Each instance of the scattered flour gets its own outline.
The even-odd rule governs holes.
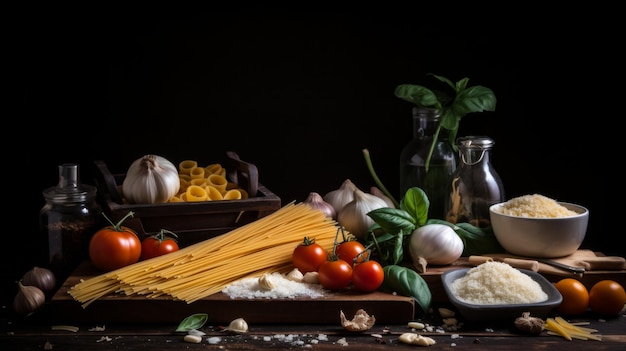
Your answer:
[[[275,287],[270,290],[263,289],[259,284],[258,278],[245,278],[232,283],[224,288],[222,292],[227,295],[232,299],[238,298],[257,299],[263,298],[268,299],[290,298],[301,297],[308,297],[315,298],[324,296],[324,290],[320,284],[315,284],[296,282],[288,279],[281,273],[275,272],[268,275]]]

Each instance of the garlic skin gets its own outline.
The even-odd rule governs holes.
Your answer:
[[[35,312],[44,306],[46,299],[44,292],[40,289],[34,286],[23,285],[21,281],[18,284],[18,292],[14,298],[13,305],[14,311],[19,315],[28,316]]]
[[[353,192],[353,200],[344,206],[338,213],[337,220],[339,224],[358,239],[364,239],[367,235],[368,229],[376,222],[366,214],[376,209],[388,207],[386,202],[382,199],[376,196],[369,194],[358,189]]]
[[[321,211],[328,217],[336,221],[337,214],[336,210],[332,205],[327,202],[323,200],[323,198],[319,193],[315,192],[310,192],[307,198],[304,202],[313,208]]]
[[[354,198],[354,191],[358,189],[354,183],[350,179],[346,179],[338,189],[329,192],[323,196],[323,200],[331,205],[335,210],[338,215],[345,205],[352,201]]]
[[[52,293],[56,286],[56,279],[54,274],[50,269],[38,267],[34,267],[24,274],[21,281],[23,285],[28,286],[34,286],[40,289],[45,293]]]
[[[129,168],[122,185],[122,193],[124,197],[128,202],[138,204],[145,204],[164,203],[177,194],[180,187],[180,181],[177,168],[174,164],[162,156],[154,155],[145,155],[132,163]]]
[[[428,224],[414,230],[409,239],[409,248],[410,254],[413,260],[413,264],[419,273],[424,273],[428,264],[439,265],[444,265],[449,264],[457,260],[462,254],[464,247],[463,241],[450,226],[442,224]]]
[[[395,205],[392,200],[381,191],[378,187],[374,186],[373,185],[370,189],[370,193],[382,199],[387,203],[387,207],[391,208],[395,208]]]

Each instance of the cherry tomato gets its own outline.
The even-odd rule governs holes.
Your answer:
[[[345,241],[338,245],[335,250],[335,253],[339,259],[341,259],[351,264],[355,264],[355,259],[358,255],[366,250],[363,244],[355,240]],[[360,261],[367,259],[368,255],[367,253],[358,257]]]
[[[589,292],[583,283],[573,278],[565,278],[558,281],[555,286],[562,296],[562,303],[557,307],[557,311],[566,315],[572,316],[579,315],[585,312],[589,305]]]
[[[153,235],[146,238],[142,241],[141,260],[144,260],[160,256],[169,253],[173,252],[178,251],[179,247],[175,238],[178,236],[174,233],[163,229],[158,233]],[[164,235],[167,231],[168,235]]]
[[[626,292],[623,286],[617,282],[612,280],[601,280],[594,284],[589,291],[589,306],[591,310],[599,314],[606,315],[616,315],[620,313],[626,303]]]
[[[382,265],[378,262],[374,260],[366,260],[366,261],[357,263],[353,266],[352,284],[355,290],[366,292],[376,291],[382,284],[384,279],[384,273]]]
[[[111,271],[138,262],[141,254],[141,242],[136,233],[132,229],[120,225],[127,218],[135,214],[131,211],[115,225],[107,218],[111,222],[111,226],[107,226],[97,231],[90,240],[89,247],[89,255],[90,259],[96,268],[103,271]]]
[[[297,269],[304,273],[318,271],[319,267],[328,260],[328,254],[323,247],[307,237],[304,237],[304,241],[295,248],[292,254],[292,262]]]
[[[353,272],[352,265],[343,260],[336,258],[337,259],[328,260],[321,265],[318,271],[320,284],[325,288],[331,290],[341,290],[349,287],[352,279]]]

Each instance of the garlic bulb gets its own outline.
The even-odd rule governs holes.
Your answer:
[[[442,224],[428,224],[414,230],[410,237],[409,244],[409,248],[410,254],[413,260],[413,264],[419,273],[423,273],[426,269],[427,264],[440,265],[444,265],[449,264],[457,260],[462,254],[464,247],[464,243],[457,233],[449,226]]]
[[[23,285],[28,286],[34,286],[40,289],[45,293],[50,293],[55,289],[56,283],[56,279],[54,273],[50,270],[46,268],[34,267],[30,270],[24,274],[21,281]]]
[[[395,208],[395,205],[392,200],[381,191],[378,187],[374,186],[373,185],[370,189],[370,193],[382,199],[387,203],[387,207],[391,208]]]
[[[153,155],[146,155],[133,162],[129,168],[122,185],[122,194],[129,203],[143,204],[164,203],[177,194],[180,187],[180,182],[177,169],[175,165],[164,157]]]
[[[337,219],[338,223],[357,238],[362,239],[366,237],[369,228],[376,222],[366,214],[376,209],[388,207],[387,203],[382,199],[376,196],[369,194],[358,189],[353,192],[354,199],[343,207],[338,213]]]
[[[335,210],[337,214],[340,212],[343,207],[354,199],[354,191],[358,189],[354,183],[350,179],[346,179],[338,189],[329,192],[323,196],[323,200],[331,205]]]
[[[312,191],[304,202],[313,208],[322,211],[328,218],[336,219],[337,214],[335,208],[330,204],[323,200],[322,196],[318,193]]]
[[[43,307],[45,303],[46,298],[44,292],[40,289],[34,286],[30,286],[24,285],[20,282],[18,282],[18,291],[14,299],[13,303],[14,311],[19,315],[27,316],[33,313]]]

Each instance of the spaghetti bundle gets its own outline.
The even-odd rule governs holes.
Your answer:
[[[143,261],[75,283],[68,293],[85,308],[94,301],[109,294],[118,293],[129,295],[144,295],[151,298],[168,295],[177,300],[183,300],[190,303],[219,292],[226,286],[237,280],[270,272],[286,272],[292,268],[291,256],[294,248],[302,242],[306,235],[331,253],[337,230],[336,222],[317,210],[304,203],[290,203],[271,214],[219,236],[208,239],[167,254]]]

